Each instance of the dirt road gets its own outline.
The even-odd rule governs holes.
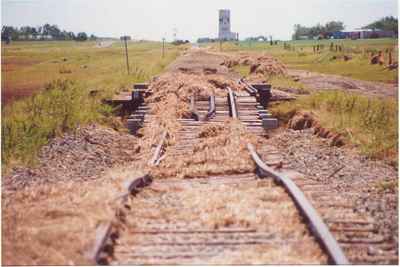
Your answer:
[[[396,84],[383,83],[358,80],[342,76],[325,74],[318,73],[301,70],[295,70],[291,69],[293,70],[288,70],[288,74],[299,79],[299,81],[312,89],[319,90],[341,89],[347,91],[360,93],[372,96],[377,96],[390,97],[397,98],[398,92],[398,85]]]

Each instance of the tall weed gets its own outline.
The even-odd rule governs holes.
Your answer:
[[[7,164],[13,161],[23,161],[20,163],[33,163],[35,157],[40,147],[47,143],[49,139],[64,132],[76,129],[79,125],[91,122],[98,119],[102,116],[99,111],[102,104],[98,99],[89,96],[87,92],[82,85],[76,82],[68,80],[56,80],[46,86],[44,91],[34,96],[14,103],[5,107],[2,115],[3,119],[2,126],[2,160]]]

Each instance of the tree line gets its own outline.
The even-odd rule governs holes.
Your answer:
[[[398,32],[398,19],[392,16],[388,16],[381,19],[363,27],[361,28],[366,29],[376,30],[392,31],[396,33],[397,36]]]
[[[90,36],[84,32],[80,32],[76,34],[71,31],[62,30],[56,25],[45,24],[42,26],[35,27],[27,26],[23,26],[19,28],[11,26],[3,26],[2,28],[1,37],[2,41],[19,40],[46,40],[50,39],[55,40],[68,40],[85,41],[89,39],[98,39],[95,35],[91,34]]]
[[[294,24],[294,33],[292,37],[295,40],[303,39],[304,38],[311,39],[315,37],[323,38],[327,38],[331,37],[333,32],[343,31],[345,28],[344,23],[340,21],[331,21],[323,25],[319,23],[317,25],[310,27],[303,26],[299,24]],[[394,17],[390,16],[391,17],[385,17],[361,28],[364,29],[378,30],[385,31],[389,31],[394,32],[397,36],[398,32],[398,19]]]
[[[295,24],[294,26],[294,30],[293,39],[297,40],[305,38],[310,39],[314,38],[316,36],[321,36],[321,34],[323,38],[327,37],[326,35],[329,33],[340,31],[344,30],[345,27],[343,22],[339,21],[332,21],[323,25],[319,23],[317,25],[310,27],[303,26],[299,24]]]

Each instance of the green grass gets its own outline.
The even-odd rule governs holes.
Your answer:
[[[287,121],[296,111],[301,110],[312,111],[316,116],[323,127],[342,134],[349,142],[358,148],[360,152],[371,158],[378,159],[384,159],[393,163],[397,162],[398,140],[398,108],[397,101],[393,99],[382,98],[372,98],[358,94],[348,93],[341,91],[325,91],[323,92],[317,92],[310,95],[301,97],[294,102],[281,104],[274,107],[271,110],[275,116]]]
[[[95,42],[79,42],[68,41],[64,42],[15,42],[10,45],[2,45],[2,87],[8,94],[17,94],[23,91],[35,92],[51,81],[59,79],[70,79],[84,82],[87,87],[98,90],[115,90],[125,89],[133,83],[142,82],[159,73],[172,59],[176,58],[180,50],[184,49],[184,46],[178,47],[171,45],[166,45],[165,57],[161,59],[162,53],[162,44],[157,42],[129,43],[128,48],[131,75],[127,75],[124,45],[120,42],[115,42],[111,47],[97,48]]]
[[[130,75],[126,74],[125,59],[120,43],[115,43],[112,47],[104,48],[95,48],[93,43],[57,42],[20,42],[16,43],[3,49],[6,58],[14,57],[16,61],[25,62],[29,60],[36,62],[27,66],[18,64],[15,69],[3,73],[3,82],[7,85],[21,83],[32,80],[38,81],[39,88],[30,96],[10,103],[4,106],[2,112],[2,156],[4,171],[15,165],[30,165],[35,163],[37,154],[41,147],[54,137],[69,131],[74,131],[78,126],[93,122],[108,124],[113,123],[111,107],[103,104],[102,100],[109,97],[119,90],[130,88],[133,83],[147,81],[151,76],[156,75],[163,71],[166,66],[176,58],[183,47],[168,46],[165,57],[161,58],[161,43],[130,43],[129,52],[131,67]],[[97,93],[94,97],[89,93],[97,89]],[[86,68],[81,67],[86,64]]]
[[[234,43],[224,43],[222,47],[223,52],[227,52],[234,53],[242,51],[253,53],[266,52],[278,58],[290,68],[295,69],[299,69],[329,74],[341,75],[358,79],[372,81],[393,82],[398,80],[398,74],[397,70],[386,70],[385,66],[371,65],[369,61],[370,52],[386,51],[388,49],[393,50],[393,59],[397,62],[398,52],[398,39],[365,39],[363,40],[318,40],[293,41],[285,42],[291,46],[291,50],[285,50],[282,42],[277,45],[272,46],[268,43],[260,42],[256,42],[250,43],[241,41],[238,45]],[[336,45],[341,45],[344,49],[340,52],[331,52],[329,48],[331,41]],[[318,44],[326,47],[319,53],[314,53],[312,48]],[[348,61],[343,61],[343,55],[348,55],[352,56],[352,60]],[[215,50],[219,50],[219,44],[213,43],[212,45]],[[335,60],[331,59],[335,56],[339,59]],[[388,60],[387,55],[385,55],[386,63]]]

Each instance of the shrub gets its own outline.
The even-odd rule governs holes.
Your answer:
[[[49,139],[64,132],[76,129],[79,125],[87,123],[98,119],[102,116],[100,111],[102,104],[95,97],[90,97],[80,84],[69,80],[57,80],[47,85],[44,91],[36,95],[14,103],[3,110],[2,137],[3,144],[2,149],[2,158],[6,165],[12,161],[24,163],[33,163],[35,157],[41,146],[47,143]]]

